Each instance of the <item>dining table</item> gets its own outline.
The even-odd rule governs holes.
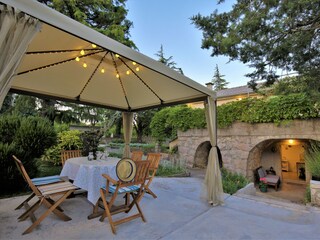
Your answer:
[[[106,185],[106,179],[101,174],[106,174],[118,181],[116,173],[116,166],[120,158],[110,157],[94,160],[88,160],[88,157],[77,157],[75,158],[71,158],[66,161],[60,174],[60,176],[66,176],[70,179],[73,180],[73,184],[78,187],[87,191],[87,200],[95,205],[100,196],[100,188]]]

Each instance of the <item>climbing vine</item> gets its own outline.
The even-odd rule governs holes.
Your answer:
[[[239,121],[249,123],[279,123],[296,119],[303,119],[320,118],[320,103],[312,99],[303,93],[296,94],[284,95],[258,99],[254,98],[249,98],[238,101],[231,102],[217,107],[217,116],[218,128],[225,128],[231,126],[234,122]],[[177,130],[186,131],[193,128],[205,128],[206,125],[204,109],[193,109],[186,106],[173,107],[165,108],[155,114],[151,122],[152,136],[158,140],[163,141],[168,138],[173,139],[177,135]]]

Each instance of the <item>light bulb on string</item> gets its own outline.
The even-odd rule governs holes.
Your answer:
[[[85,68],[87,67],[87,63],[84,62],[83,65],[84,69]]]
[[[85,55],[85,51],[83,50],[81,50],[80,53],[81,55]]]
[[[121,57],[117,54],[114,55],[118,58]]]
[[[119,78],[120,77],[119,74],[116,74],[116,78]]]
[[[77,57],[74,59],[78,62],[81,60],[79,59],[81,58]]]
[[[139,71],[141,69],[138,67],[137,66],[136,71]]]
[[[97,46],[94,44],[92,44],[92,48],[96,48]]]
[[[128,71],[127,69],[126,74],[129,75],[130,73],[129,69]]]
[[[105,69],[103,67],[101,70],[101,73],[105,73]]]
[[[132,62],[133,65],[136,65],[136,62]]]

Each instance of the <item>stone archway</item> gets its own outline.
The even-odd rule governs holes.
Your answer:
[[[281,152],[284,153],[281,150],[282,146],[289,140],[286,138],[284,139],[271,139],[265,140],[259,143],[250,150],[247,161],[247,171],[246,176],[252,180],[254,180],[254,175],[255,169],[262,165],[265,169],[272,167],[278,174],[281,177],[282,168],[281,163],[282,159]],[[299,144],[301,149],[308,146],[310,139],[294,139]],[[296,154],[295,157],[299,158],[299,155]],[[295,168],[295,166],[291,166],[291,168]],[[293,170],[297,172],[297,169]],[[296,161],[301,161],[297,159]]]
[[[197,147],[195,154],[193,167],[200,168],[206,168],[207,165],[209,152],[211,148],[211,145],[209,141],[206,141],[202,143]]]
[[[220,148],[223,160],[223,166],[228,170],[247,176],[253,180],[254,175],[253,170],[258,167],[261,156],[261,149],[264,149],[275,141],[283,139],[299,139],[320,141],[320,136],[319,132],[320,126],[320,122],[317,118],[310,120],[295,120],[285,125],[276,125],[272,123],[248,124],[240,122],[235,123],[231,126],[225,129],[218,129],[218,145]],[[196,153],[202,143],[209,141],[209,132],[205,129],[191,129],[184,132],[178,130],[178,140],[179,156],[185,163],[187,168],[192,168],[195,164],[195,159]]]
[[[261,167],[261,160],[262,152],[267,148],[274,144],[274,143],[279,140],[276,139],[269,139],[259,143],[250,150],[248,155],[247,164],[247,171],[246,175],[250,180],[254,180],[254,172],[260,165]]]

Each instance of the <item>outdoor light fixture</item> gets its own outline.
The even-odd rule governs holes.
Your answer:
[[[136,65],[136,62],[132,62],[133,65]]]
[[[87,66],[87,64],[85,63],[83,63],[83,67],[86,68]]]
[[[77,57],[74,59],[78,62],[81,60],[79,59],[81,58]]]
[[[138,67],[137,66],[136,71],[139,71],[141,69]]]
[[[119,74],[116,74],[116,77],[119,78],[120,77]]]
[[[94,44],[92,44],[92,48],[96,48],[97,46]]]
[[[117,54],[114,55],[118,58],[119,58],[119,55]]]
[[[129,75],[130,73],[129,69],[128,71],[127,69],[126,74]]]
[[[84,55],[85,53],[84,49],[83,51],[82,49],[80,52],[81,55]]]

